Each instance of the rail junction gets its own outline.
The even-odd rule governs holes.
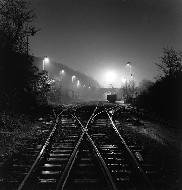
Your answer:
[[[66,107],[55,112],[56,117],[55,121],[47,131],[47,135],[43,144],[39,145],[30,144],[23,154],[28,154],[27,160],[23,158],[19,159],[14,159],[11,164],[14,175],[11,174],[12,181],[4,186],[4,189],[33,190],[54,190],[63,189],[67,190],[76,189],[80,190],[83,189],[89,190],[93,189],[116,190],[138,190],[147,189],[147,190],[167,188],[165,179],[161,179],[161,170],[151,159],[151,155],[145,153],[144,148],[133,139],[131,134],[126,135],[122,128],[122,121],[138,122],[138,119],[132,117],[129,108],[123,106],[119,106],[115,104],[104,104],[99,102],[94,104],[82,104]],[[118,121],[118,114],[123,118]]]

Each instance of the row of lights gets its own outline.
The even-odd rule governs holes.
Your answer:
[[[72,79],[72,83],[76,82],[77,89],[78,88],[81,86],[80,80],[75,78],[77,77],[74,75],[70,78]],[[44,57],[43,61],[43,65],[42,69],[45,70],[45,66],[50,63],[50,59],[46,56],[47,57]],[[65,75],[65,71],[63,68],[60,72],[61,77],[63,77]],[[83,87],[85,88],[86,86],[84,83]],[[88,88],[90,89],[92,87],[89,86]]]

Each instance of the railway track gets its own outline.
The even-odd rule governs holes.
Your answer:
[[[24,177],[15,189],[22,190],[26,189],[31,190],[46,189],[44,190],[59,189],[86,189],[90,190],[103,189],[124,189],[128,190],[145,189],[154,189],[150,180],[140,161],[140,149],[134,142],[130,141],[120,133],[112,117],[115,111],[117,111],[121,108],[114,105],[107,105],[100,104],[96,105],[81,105],[66,109],[57,115],[56,123],[52,129],[44,145],[37,149],[32,147],[30,159],[34,160],[24,172]],[[18,173],[22,175],[21,170]],[[18,159],[16,164],[18,166]]]

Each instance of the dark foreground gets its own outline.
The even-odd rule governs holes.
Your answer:
[[[123,105],[108,104],[99,102],[99,103],[72,105],[55,109],[55,119],[45,118],[43,119],[41,128],[42,134],[37,138],[33,140],[25,140],[25,146],[19,153],[15,154],[6,162],[0,168],[0,189],[8,190],[15,189],[40,189],[50,190],[53,189],[105,189],[119,189],[134,190],[138,189],[175,190],[181,189],[181,175],[180,152],[178,148],[166,142],[159,141],[159,138],[153,138],[154,134],[146,134],[141,132],[149,129],[151,123],[141,119],[137,113],[130,107]]]

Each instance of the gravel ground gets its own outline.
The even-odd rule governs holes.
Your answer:
[[[0,129],[0,161],[1,163],[5,161],[10,157],[11,157],[13,153],[16,153],[21,150],[24,146],[26,141],[29,140],[35,140],[40,137],[41,133],[42,135],[42,131],[41,129],[43,125],[43,121],[30,121],[26,116],[22,115],[17,115],[9,114],[4,115],[1,119],[3,121],[2,125]]]
[[[151,121],[142,120],[140,125],[139,126],[133,125],[127,126],[134,132],[143,135],[153,140],[162,145],[166,146],[170,146],[180,150],[181,152],[182,150],[182,145],[181,132],[180,130],[168,129],[163,125],[160,125],[155,123],[149,122]]]
[[[35,124],[35,127],[32,123],[32,127],[25,131],[20,129],[17,129],[11,132],[3,130],[0,131],[0,161],[4,161],[8,159],[12,154],[18,152],[24,145],[24,140],[31,140],[35,139],[40,135],[40,131],[38,129],[37,124]]]
[[[129,121],[120,121],[118,117],[115,121],[116,125],[120,131],[124,138],[129,139],[130,142],[134,142],[139,145],[142,149],[142,154],[144,161],[148,159],[162,171],[160,175],[161,180],[163,178],[165,189],[163,186],[162,188],[158,187],[155,189],[166,190],[181,190],[182,186],[182,179],[181,172],[182,164],[181,166],[182,156],[181,145],[180,132],[175,131],[172,129],[168,129],[163,126],[148,121],[142,120],[138,124],[134,124],[131,120]],[[151,155],[149,157],[146,155]]]

